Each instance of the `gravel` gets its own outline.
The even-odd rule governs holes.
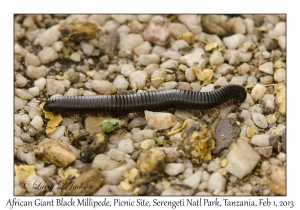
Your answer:
[[[62,177],[72,181],[88,179],[89,174],[96,175],[89,181],[97,183],[92,191],[71,191],[72,195],[154,195],[285,195],[285,188],[286,146],[285,84],[286,80],[286,19],[285,15],[167,15],[158,14],[136,15],[45,15],[15,15],[14,40],[14,152],[15,170],[25,170],[21,167],[34,167],[32,175],[20,175],[15,172],[15,195],[64,195],[64,191],[55,188],[51,190],[23,188],[25,182],[37,182],[51,181],[56,187]],[[143,92],[180,89],[202,92],[211,91],[228,84],[239,84],[247,89],[247,100],[241,104],[230,106],[220,112],[200,114],[192,110],[186,110],[187,114],[175,112],[177,110],[164,110],[130,114],[126,116],[111,116],[67,115],[62,115],[62,122],[54,126],[52,134],[47,128],[48,120],[39,106],[51,97],[116,94],[137,94]],[[190,139],[193,143],[184,144],[183,140],[190,133],[183,127],[185,119],[191,125],[200,121],[205,121],[214,145],[207,161],[197,162],[193,153],[197,147],[189,149],[185,148],[198,144],[204,134],[195,132]],[[104,119],[113,118],[120,118],[123,128],[109,134],[103,133],[99,125]],[[97,140],[90,141],[92,134],[101,136],[101,149]],[[153,180],[144,180],[141,186],[138,182],[146,177],[157,177]],[[210,73],[204,80],[201,72]],[[219,126],[226,123],[223,131]],[[272,172],[271,178],[267,171]],[[84,152],[88,152],[88,158]]]

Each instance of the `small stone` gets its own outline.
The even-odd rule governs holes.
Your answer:
[[[223,191],[225,190],[226,180],[220,173],[216,172],[212,174],[211,175],[208,181],[208,187],[207,185],[208,190],[213,191],[217,190],[221,190]]]
[[[122,23],[121,24],[126,22],[127,21],[131,21],[132,19],[132,15],[123,15],[117,14],[119,15],[111,15],[111,18],[118,22],[118,23]]]
[[[177,120],[175,116],[169,113],[159,112],[157,112],[145,111],[145,116],[147,123],[148,126],[155,129],[160,130],[166,129],[174,126],[177,124]]]
[[[148,176],[151,174],[156,174],[160,172],[164,167],[165,165],[164,161],[165,157],[165,155],[163,151],[157,148],[154,148],[150,150],[143,150],[140,154],[137,161],[137,166],[140,171],[147,176]]]
[[[118,45],[118,49],[123,50],[131,50],[131,51],[136,47],[142,44],[143,43],[143,39],[141,35],[139,34],[123,34],[125,35],[120,35],[120,40]]]
[[[261,147],[254,148],[254,149],[257,153],[257,154],[261,155],[265,157],[270,157],[272,155],[273,147],[271,146],[265,146]]]
[[[94,168],[104,170],[109,170],[115,168],[119,165],[119,162],[113,160],[109,157],[103,154],[99,154],[97,155],[96,155],[92,163],[91,167]]]
[[[244,19],[243,19],[240,17],[235,17],[231,18],[228,22],[229,24],[232,28],[234,33],[237,34],[245,34],[246,32],[246,28],[245,24]]]
[[[92,86],[93,90],[94,90],[99,93],[104,95],[105,94],[110,91],[114,88],[113,84],[108,81],[104,80],[94,80],[91,82]]]
[[[229,84],[225,77],[221,77],[217,79],[214,84],[215,87],[221,87],[225,85]]]
[[[164,172],[171,176],[175,176],[184,171],[185,169],[185,168],[184,164],[180,163],[169,163],[165,165]]]
[[[26,89],[22,89],[16,88],[15,91],[15,95],[19,97],[21,99],[25,100],[29,100],[33,99],[33,97],[31,93],[27,90]]]
[[[113,86],[119,90],[123,90],[121,89],[126,90],[128,88],[129,84],[129,83],[125,78],[123,75],[118,75],[115,79],[113,83]]]
[[[42,129],[43,125],[44,125],[43,120],[40,116],[35,116],[30,123],[30,125],[31,125],[38,131],[40,131]]]
[[[189,32],[189,30],[184,24],[178,23],[170,23],[169,28],[171,36],[175,39],[177,39],[177,37],[181,34],[188,32]]]
[[[200,48],[196,48],[194,51],[181,57],[179,61],[182,63],[186,63],[189,67],[194,67],[192,66],[196,65],[194,64],[199,62],[199,57],[200,59],[202,55],[205,54],[204,50]]]
[[[218,65],[217,70],[214,72],[218,74],[226,75],[231,71],[235,69],[233,66],[229,65],[226,63],[221,63],[223,64]]]
[[[202,88],[200,91],[201,92],[209,92],[214,90],[214,85],[212,84],[208,84],[210,85],[207,85],[203,87]]]
[[[277,155],[277,159],[281,161],[282,162],[286,162],[286,154],[282,152],[281,152]]]
[[[42,77],[34,81],[34,86],[38,88],[39,88],[40,91],[44,89],[46,85],[46,79]]]
[[[42,160],[50,162],[54,164],[59,167],[65,167],[74,162],[76,158],[75,156],[66,144],[58,140],[46,139],[39,143],[40,152],[41,152],[40,156],[42,157]]]
[[[180,40],[176,40],[172,46],[172,49],[175,51],[180,51],[180,50],[188,48],[189,46],[187,42],[181,39]]]
[[[31,66],[38,67],[42,64],[41,63],[38,57],[39,56],[34,55],[36,54],[31,53],[27,53],[25,59],[25,66],[27,67],[31,65]]]
[[[286,49],[286,36],[279,36],[279,38],[278,43],[280,47],[284,50]]]
[[[286,167],[284,166],[269,165],[269,163],[265,164],[268,161],[264,161],[261,168],[262,168],[264,179],[266,184],[271,190],[273,192],[278,195],[286,195]],[[268,165],[267,167],[264,165]]]
[[[65,86],[63,82],[64,81],[60,81],[52,79],[46,79],[46,84],[47,94],[49,95],[53,95],[57,93],[61,94],[62,93],[65,91]]]
[[[135,70],[134,66],[131,64],[124,64],[121,69],[121,74],[122,74],[127,77],[129,77],[131,73],[133,73]]]
[[[38,79],[42,77],[45,77],[47,74],[47,68],[44,66],[36,67],[29,65],[26,70],[26,74],[29,78],[34,79]]]
[[[273,63],[271,62],[267,62],[259,66],[259,70],[266,73],[273,75]]]
[[[58,126],[54,132],[50,134],[49,133],[49,138],[56,140],[57,140],[64,136],[65,131],[66,127],[62,125],[60,126]]]
[[[226,158],[228,162],[227,166],[225,168],[228,172],[241,179],[252,171],[260,159],[260,157],[246,141],[238,139],[237,141],[232,143],[229,148],[230,150],[226,157]]]
[[[217,50],[215,50],[211,55],[209,60],[211,65],[215,65],[217,66],[223,63],[224,63],[224,59],[221,53],[222,52],[220,52]]]
[[[15,87],[23,87],[27,85],[28,81],[25,77],[20,74],[18,74],[15,76],[16,82],[15,83]]]
[[[39,88],[35,87],[31,87],[33,88],[29,88],[28,91],[33,97],[34,95],[34,97],[39,95]]]
[[[156,132],[155,130],[151,130],[147,129],[148,130],[142,130],[138,131],[133,134],[132,138],[135,142],[139,142],[147,139],[154,139],[156,136]]]
[[[51,47],[44,47],[43,50],[41,50],[38,54],[38,56],[39,58],[42,63],[42,64],[46,64],[54,61],[58,59],[59,57],[58,53]]]
[[[177,69],[178,65],[178,61],[173,60],[169,59],[167,61],[163,62],[160,66],[160,68],[165,69]]]
[[[159,55],[158,55],[154,53],[152,54],[143,54],[139,56],[138,60],[137,65],[141,65],[146,66],[152,63],[158,63],[160,62],[160,58]]]
[[[80,62],[81,58],[79,53],[77,52],[73,52],[70,57],[71,60],[75,62]]]
[[[220,160],[221,159],[217,158],[213,160],[208,164],[207,169],[208,172],[215,172],[219,170],[221,168],[220,164]]]
[[[264,94],[265,96],[266,90],[267,90],[265,86],[261,84],[256,84],[252,90],[251,92],[251,96],[253,100],[258,100],[262,98],[263,98]]]
[[[267,35],[266,35],[264,39],[265,46],[268,52],[269,50],[270,52],[278,47],[278,46],[277,42],[272,39]]]
[[[282,68],[278,69],[275,71],[274,77],[274,80],[278,82],[286,81],[286,70]]]
[[[42,47],[46,47],[50,46],[60,39],[58,38],[62,35],[61,34],[58,28],[59,28],[59,25],[55,25],[49,28],[41,34],[39,38],[39,42]]]
[[[196,77],[194,71],[193,72],[192,68],[187,68],[185,71],[185,77],[188,82],[192,82],[196,80]]]
[[[286,152],[286,128],[284,128],[282,134],[282,148],[283,152]]]
[[[24,107],[27,103],[27,101],[22,99],[20,99],[20,98],[15,96],[14,105],[14,107],[15,111],[19,110],[24,108]]]
[[[169,43],[170,30],[169,29],[166,24],[155,24],[151,23],[143,33],[143,37],[145,41],[146,40],[158,45],[165,45]]]
[[[119,161],[124,161],[128,155],[126,153],[119,150],[115,148],[111,148],[107,153],[106,155],[112,159],[112,160]]]
[[[24,126],[29,124],[30,120],[29,116],[26,114],[15,114],[14,116],[15,124],[19,126],[23,125]]]
[[[180,15],[178,16],[178,20],[187,26],[192,33],[198,34],[202,32],[202,29],[200,25],[199,24],[199,20],[198,15],[190,14],[191,15],[183,14],[185,15]]]
[[[240,128],[233,119],[226,118],[219,121],[216,127],[216,134],[215,143],[216,145],[213,151],[212,150],[213,154],[217,154],[218,153],[222,150],[229,147],[227,146],[237,137],[238,137],[241,130]]]
[[[278,22],[275,27],[274,30],[275,31],[277,32],[279,36],[285,36],[286,34],[286,22]]]
[[[235,76],[231,79],[230,84],[236,84],[242,86],[243,86],[243,85],[247,80],[246,76]]]
[[[282,136],[278,135],[273,135],[275,136],[269,136],[268,140],[269,144],[270,145],[277,151],[279,152],[281,148],[281,144],[280,143],[282,139]]]
[[[63,49],[64,43],[62,41],[58,41],[56,42],[52,45],[53,49],[57,52],[59,52]]]
[[[118,144],[118,150],[119,150],[125,153],[130,154],[134,151],[134,147],[133,142],[131,139],[125,139],[121,140]]]
[[[201,179],[202,171],[198,171],[196,172],[183,180],[183,184],[187,185],[194,189],[197,189]]]
[[[38,183],[42,186],[47,186],[47,185],[42,177],[35,174],[34,174],[30,176],[23,182],[26,183]],[[46,189],[47,188],[31,187],[27,187],[26,189],[28,193],[30,193],[36,195],[41,195]]]
[[[169,82],[165,82],[160,86],[158,90],[160,91],[165,90],[169,90],[173,89],[177,86],[177,82],[173,81]]]
[[[223,42],[227,48],[231,49],[235,49],[239,46],[243,44],[246,40],[246,36],[245,36],[242,34],[235,34],[233,35],[228,37],[224,37],[223,40]]]
[[[191,91],[192,89],[190,83],[184,82],[178,82],[175,88],[175,89],[179,89]]]
[[[156,70],[152,73],[151,78],[151,85],[156,88],[159,88],[163,83],[167,75],[167,72],[164,70]]]
[[[137,71],[136,71],[130,74],[129,78],[130,86],[133,88],[137,87],[139,89],[143,89],[145,86],[147,78],[147,73],[144,71],[139,70]]]
[[[85,54],[88,56],[91,56],[94,49],[94,46],[91,45],[87,43],[81,42],[80,45],[83,52]]]
[[[140,45],[134,48],[133,52],[137,55],[139,56],[143,54],[150,54],[151,50],[152,50],[152,46],[151,46],[150,42],[146,41],[144,42]]]
[[[269,138],[270,136],[266,134],[259,134],[261,135],[256,135],[252,137],[251,142],[251,144],[253,144],[257,146],[268,146],[270,145],[269,140]]]
[[[268,76],[264,76],[260,78],[260,82],[262,85],[266,85],[274,83],[273,82],[273,76],[267,75]]]
[[[241,75],[244,75],[248,73],[251,69],[252,68],[248,65],[250,64],[244,63],[238,67]]]
[[[178,190],[174,189],[174,187],[170,187],[166,189],[161,193],[161,196],[182,196],[182,193]]]
[[[253,121],[255,124],[256,125],[261,128],[263,128],[263,129],[268,127],[268,124],[266,120],[265,116],[259,113],[253,113],[252,117]]]

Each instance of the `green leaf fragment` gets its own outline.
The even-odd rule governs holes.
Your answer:
[[[111,118],[113,119],[109,119],[103,120],[100,124],[100,126],[105,133],[107,133],[117,130],[122,127],[122,125],[121,121],[117,118]]]

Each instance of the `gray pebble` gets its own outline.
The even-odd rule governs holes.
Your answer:
[[[283,138],[281,138],[283,137],[279,135],[275,135],[273,136],[269,136],[268,140],[270,145],[274,148],[274,150],[278,151],[279,153],[280,149],[280,146],[279,146]]]
[[[125,139],[121,140],[118,144],[118,150],[119,150],[125,153],[130,154],[134,151],[134,147],[133,142],[131,139]]]
[[[14,116],[15,124],[18,126],[24,126],[29,124],[30,120],[29,116],[26,114],[15,114]]]
[[[271,145],[269,143],[269,138],[270,136],[266,134],[259,134],[261,135],[256,135],[251,138],[251,143],[257,146],[267,146]]]

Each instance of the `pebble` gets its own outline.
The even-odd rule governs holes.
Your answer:
[[[164,172],[171,176],[175,176],[184,171],[185,169],[185,168],[184,164],[180,163],[169,163],[165,165]]]
[[[281,82],[286,81],[286,70],[282,68],[280,68],[276,70],[274,76],[274,80],[277,82]]]
[[[211,174],[208,180],[208,185],[207,187],[209,191],[221,190],[224,191],[225,189],[226,180],[220,173],[216,172]]]
[[[280,150],[279,144],[282,139],[282,136],[278,135],[273,135],[275,136],[269,136],[268,143],[269,141],[269,145],[270,145],[275,149],[273,150],[280,151],[279,148]]]
[[[99,154],[97,155],[96,155],[92,163],[91,167],[94,168],[104,170],[110,170],[117,167],[119,164],[119,162],[111,159],[111,158],[103,154]]]
[[[108,154],[105,154],[113,160],[118,161],[120,162],[125,160],[126,159],[130,158],[130,156],[124,152],[119,150],[115,148],[111,148],[107,153]]]
[[[179,52],[175,51],[173,51],[169,50],[165,52],[164,51],[163,56],[169,58],[173,60],[180,60],[178,59],[182,56],[181,55]]]
[[[43,119],[39,116],[35,116],[30,123],[30,125],[32,125],[37,131],[41,131],[43,127],[44,123],[43,124]]]
[[[51,139],[57,139],[57,140],[59,139],[64,135],[66,127],[62,125],[60,126],[58,126],[54,132],[48,135]]]
[[[131,159],[127,159],[129,160],[126,160],[126,163],[116,168],[109,170],[102,171],[102,173],[104,177],[105,182],[108,184],[118,185],[123,178],[123,176],[124,172],[131,169],[132,168],[136,167],[136,163]]]
[[[147,122],[147,125],[151,128],[158,129],[156,130],[161,130],[173,127],[174,126],[177,124],[177,120],[175,116],[173,114],[161,112],[157,112],[145,111],[145,118]]]
[[[58,41],[56,42],[52,45],[53,49],[57,52],[59,52],[63,49],[63,45],[64,45],[62,41]]]
[[[131,21],[132,19],[132,15],[123,15],[117,14],[119,15],[111,15],[111,18],[115,20],[116,21],[121,24],[126,22],[127,21]]]
[[[130,86],[133,88],[137,87],[139,89],[143,89],[145,86],[147,78],[147,73],[144,71],[139,70],[137,71],[136,71],[130,74],[129,78]]]
[[[59,167],[65,167],[69,165],[73,162],[75,161],[76,157],[69,148],[68,145],[58,140],[48,139],[47,138],[45,139],[39,143],[40,152],[43,159],[44,160],[52,163]],[[40,149],[43,148],[42,150]]]
[[[25,100],[29,100],[33,99],[33,97],[31,93],[27,90],[26,89],[22,89],[16,88],[15,91],[15,95],[19,97],[21,99]]]
[[[23,87],[27,85],[28,81],[25,77],[20,74],[17,74],[15,77],[16,80],[14,84],[15,84],[15,87]]]
[[[177,196],[181,196],[182,194],[178,189],[177,191],[174,187],[170,187],[166,189],[160,194],[163,196],[169,196],[171,195],[174,196],[172,195]]]
[[[258,100],[262,98],[263,98],[264,94],[265,96],[266,90],[267,90],[265,86],[261,84],[256,84],[252,90],[251,92],[251,96],[253,100]]]
[[[214,149],[212,152],[213,154],[217,154],[218,153],[222,150],[228,147],[232,140],[239,136],[239,134],[241,130],[240,128],[233,119],[227,118],[225,119],[219,120],[216,126],[215,133],[216,131],[215,144],[216,144]]]
[[[59,57],[58,53],[51,47],[44,47],[40,52],[39,50],[38,56],[42,64],[46,64],[54,61],[58,59]]]
[[[178,65],[178,61],[175,61],[170,59],[164,62],[160,65],[160,68],[165,69],[173,69],[173,68],[177,69]]]
[[[277,155],[277,159],[281,161],[282,162],[286,162],[286,154],[282,152],[281,152]]]
[[[169,43],[170,30],[169,29],[166,24],[156,24],[150,23],[147,28],[148,29],[144,30],[143,35],[144,40],[146,40],[158,45],[165,45]]]
[[[104,95],[105,94],[113,89],[114,87],[112,83],[108,81],[104,80],[93,80],[91,83],[93,90],[99,93]]]
[[[252,119],[256,126],[257,125],[259,127],[264,129],[268,127],[268,124],[266,120],[265,116],[259,113],[253,113],[252,118]]]
[[[103,29],[103,31],[108,33],[108,34],[116,30],[120,25],[117,21],[113,20],[109,20],[105,22],[101,28],[102,31]]]
[[[141,130],[134,133],[132,137],[132,138],[135,142],[139,142],[147,139],[152,139],[156,137],[156,131],[148,129],[144,129],[146,130]]]
[[[210,172],[215,172],[221,168],[220,165],[220,160],[221,159],[217,158],[211,161],[210,162],[207,167],[207,171]]]
[[[35,174],[34,174],[30,176],[26,179],[25,183],[39,183],[40,185],[41,186],[47,186],[47,185],[42,177]],[[35,195],[41,195],[46,189],[45,187],[28,187],[26,188],[27,192],[31,193]]]
[[[81,42],[80,45],[82,50],[85,55],[90,56],[91,56],[94,50],[94,46],[87,43]]]
[[[219,87],[221,87],[225,85],[229,84],[225,77],[221,77],[219,78],[215,81],[214,86]]]
[[[197,48],[193,50],[194,51],[181,57],[179,60],[181,63],[185,63],[190,67],[194,67],[192,66],[196,65],[194,64],[199,62],[199,57],[200,59],[202,55],[205,54],[204,50],[200,48]]]
[[[285,36],[286,34],[286,23],[284,22],[278,22],[275,27],[274,30],[275,31],[277,32],[279,36]]]
[[[224,63],[224,59],[220,51],[216,50],[211,54],[209,61],[211,65],[215,65],[217,66],[223,63]]]
[[[167,72],[164,70],[156,70],[152,73],[151,78],[151,85],[156,88],[159,88],[163,83],[167,75]]]
[[[57,168],[54,164],[51,164],[50,166],[42,168],[42,169],[37,170],[37,174],[40,176],[44,176],[49,177],[53,176]]]
[[[65,90],[65,85],[63,81],[60,81],[52,79],[46,79],[46,84],[47,94],[49,95],[53,95],[58,93],[59,94],[63,93]]]
[[[228,162],[226,167],[225,168],[228,172],[241,179],[252,171],[255,166],[256,166],[260,159],[260,157],[246,141],[238,139],[238,140],[232,143],[229,148],[230,150],[226,157],[227,161]]]
[[[184,184],[191,187],[191,188],[196,189],[197,189],[201,179],[202,171],[198,171],[196,172],[183,180],[183,184]]]
[[[124,64],[121,68],[121,75],[122,73],[125,77],[129,77],[131,73],[133,73],[135,70],[134,66],[131,64]]]
[[[31,87],[33,88],[29,88],[28,91],[33,97],[34,95],[34,97],[39,95],[39,88],[37,87]]]
[[[26,70],[26,74],[29,78],[34,79],[38,79],[42,77],[45,77],[47,74],[47,68],[45,66],[35,67],[31,65],[29,65]]]
[[[249,192],[250,193],[252,191],[253,187],[250,183],[248,183],[244,184],[244,185],[239,187],[239,189],[243,192]]]
[[[78,52],[74,52],[70,55],[70,59],[75,62],[80,62],[81,58],[79,53]]]
[[[268,76],[264,76],[260,78],[260,82],[262,85],[266,85],[274,83],[273,82],[273,76],[267,75]]]
[[[246,28],[244,19],[243,19],[240,17],[235,17],[231,19],[230,19],[228,23],[232,28],[234,33],[239,34],[245,34],[246,32]]]
[[[245,23],[248,35],[249,34],[253,34],[254,32],[254,21],[253,20],[249,18],[245,18]]]
[[[16,157],[20,160],[27,163],[29,165],[34,165],[36,162],[35,153],[32,151],[26,151],[27,150],[23,148],[25,147],[21,147],[19,148],[18,148],[16,153]],[[23,151],[24,149],[25,151]]]
[[[227,48],[231,49],[235,49],[239,46],[243,44],[246,40],[246,36],[245,36],[242,34],[235,34],[233,35],[228,37],[224,37],[223,40],[223,42]]]
[[[286,48],[286,36],[279,36],[278,45],[279,43],[279,45],[282,49],[283,50],[287,49]]]
[[[160,62],[160,58],[158,54],[153,53],[151,54],[143,54],[139,56],[137,64],[138,65],[146,66],[153,63],[158,63]]]
[[[31,53],[27,53],[25,59],[25,66],[27,67],[31,65],[31,66],[38,67],[41,65],[41,61],[39,60],[38,56],[34,55],[36,54]]]
[[[175,39],[177,39],[177,37],[181,34],[188,32],[189,32],[189,30],[184,24],[178,23],[170,23],[169,28],[171,36]],[[177,41],[179,41],[178,39]]]
[[[133,142],[131,139],[125,139],[121,140],[118,144],[118,150],[119,150],[125,153],[130,154],[134,151],[134,147]]]
[[[238,67],[239,71],[239,72],[241,75],[245,75],[248,74],[248,73],[251,69],[252,68],[248,65],[250,64],[244,63],[242,64]]]
[[[267,62],[259,66],[259,70],[268,74],[274,75],[273,74],[273,63],[271,62]]]
[[[151,50],[152,50],[152,46],[151,46],[150,42],[146,41],[144,42],[140,45],[134,48],[133,52],[137,55],[139,56],[143,54],[150,54]]]
[[[143,43],[143,39],[141,35],[139,34],[123,34],[125,35],[120,35],[120,40],[118,45],[118,49],[123,50],[131,50],[131,51],[136,47],[142,44]]]
[[[270,157],[272,155],[273,147],[271,146],[264,146],[260,147],[257,147],[253,149],[257,152],[257,154],[261,155],[265,157]]]
[[[192,82],[196,80],[196,77],[194,71],[193,72],[192,68],[187,68],[185,71],[185,77],[188,82]]]
[[[129,84],[129,83],[125,78],[123,75],[118,75],[115,79],[113,83],[113,86],[119,90],[123,90],[121,89],[126,90],[128,88]]]
[[[217,66],[217,71],[216,69],[215,73],[225,75],[227,75],[230,71],[235,69],[234,67],[225,63],[223,63]]]
[[[214,89],[214,84],[210,84],[208,85],[207,85],[203,87],[202,87],[200,92],[207,92],[215,90]]]
[[[235,84],[243,86],[243,84],[247,81],[247,77],[245,76],[235,76],[231,79],[230,84]]]
[[[55,25],[49,28],[45,31],[39,36],[39,42],[42,47],[46,47],[50,46],[56,42],[60,38],[61,34],[59,30],[59,25]]]
[[[270,136],[266,134],[259,134],[261,135],[256,135],[251,138],[251,143],[257,146],[268,146],[270,145],[269,140],[269,138]]]

